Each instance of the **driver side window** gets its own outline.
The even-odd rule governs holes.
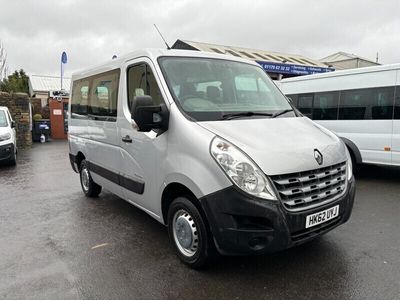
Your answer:
[[[128,101],[129,109],[131,109],[134,97],[147,95],[152,97],[153,103],[154,105],[158,105],[162,103],[163,99],[159,88],[157,82],[151,69],[147,64],[143,63],[130,67],[127,72],[128,90]]]

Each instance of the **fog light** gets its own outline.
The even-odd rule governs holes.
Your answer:
[[[266,247],[267,241],[268,240],[264,237],[254,237],[256,238],[252,238],[248,243],[251,249],[252,248],[254,250],[260,250]]]

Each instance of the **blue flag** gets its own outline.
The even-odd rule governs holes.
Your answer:
[[[67,62],[67,55],[65,51],[62,53],[61,60],[61,62],[64,64],[68,63]]]

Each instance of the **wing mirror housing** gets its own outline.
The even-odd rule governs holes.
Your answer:
[[[134,97],[131,109],[131,118],[134,120],[138,127],[139,131],[144,132],[148,132],[154,129],[167,130],[168,126],[169,113],[165,105],[154,105],[153,101],[151,96],[143,95],[145,96],[138,96]]]
[[[14,120],[12,120],[10,126],[12,127],[10,128],[15,128],[16,126],[16,124]]]

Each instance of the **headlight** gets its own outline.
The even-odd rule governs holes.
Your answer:
[[[11,138],[11,134],[10,133],[7,133],[0,135],[0,141],[4,141],[7,140]]]
[[[351,158],[349,157],[347,161],[347,180],[350,180],[351,179],[353,175],[352,162]]]
[[[268,179],[254,162],[245,154],[235,146],[219,137],[216,137],[212,140],[210,152],[213,157],[233,183],[245,192],[258,197],[271,200],[276,200],[277,198]]]

